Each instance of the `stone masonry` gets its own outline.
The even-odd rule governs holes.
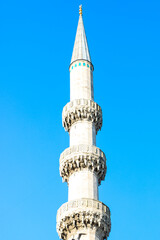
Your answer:
[[[79,20],[70,67],[69,66],[70,76],[70,102],[63,108],[62,119],[63,127],[69,132],[70,140],[70,147],[63,152],[60,157],[60,174],[62,178],[68,185],[68,202],[61,206],[57,213],[57,229],[60,239],[67,240],[103,240],[108,238],[111,227],[110,216],[110,210],[106,205],[99,201],[98,191],[98,187],[104,179],[106,174],[106,159],[105,155],[96,145],[96,135],[102,126],[102,108],[94,101],[93,82],[93,72],[94,68],[92,64],[83,23],[82,14],[82,8],[80,5],[79,14]]]

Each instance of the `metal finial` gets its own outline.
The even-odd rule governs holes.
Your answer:
[[[80,5],[79,8],[79,15],[82,16],[82,5]]]

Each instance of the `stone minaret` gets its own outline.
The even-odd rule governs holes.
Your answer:
[[[110,213],[109,209],[106,205],[99,201],[98,192],[98,186],[105,177],[106,171],[106,159],[105,155],[96,145],[96,135],[102,126],[102,111],[100,106],[94,102],[93,81],[93,72],[94,68],[92,64],[87,42],[82,16],[82,8],[80,5],[79,14],[79,21],[74,46],[71,62],[69,67],[70,75],[70,101],[63,109],[62,116],[62,120],[65,130],[69,132],[70,138],[70,147],[63,152],[60,157],[60,174],[63,180],[68,183],[68,202],[61,206],[57,213],[57,229],[60,239],[67,240],[100,240],[107,239],[109,234],[111,225],[110,220]]]

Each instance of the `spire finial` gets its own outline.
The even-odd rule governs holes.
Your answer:
[[[80,5],[79,8],[79,15],[82,16],[82,5]]]

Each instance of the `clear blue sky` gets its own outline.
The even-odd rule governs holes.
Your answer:
[[[108,168],[106,178],[99,189],[100,200],[109,206],[111,210],[112,229],[109,239],[114,240],[159,240],[160,232],[159,224],[160,220],[160,13],[160,2],[155,0],[128,0],[71,1],[35,0],[20,1],[1,0],[0,5],[0,240],[59,240],[56,230],[56,211],[67,199],[67,184],[63,183],[59,175],[59,156],[62,151],[69,146],[69,137],[62,127],[61,120],[62,107],[69,101],[69,73],[68,69],[71,57],[78,20],[78,5],[83,3],[83,18],[92,59],[95,68],[94,79],[95,101],[102,107],[104,120],[102,130],[97,137],[97,144],[106,154]]]

